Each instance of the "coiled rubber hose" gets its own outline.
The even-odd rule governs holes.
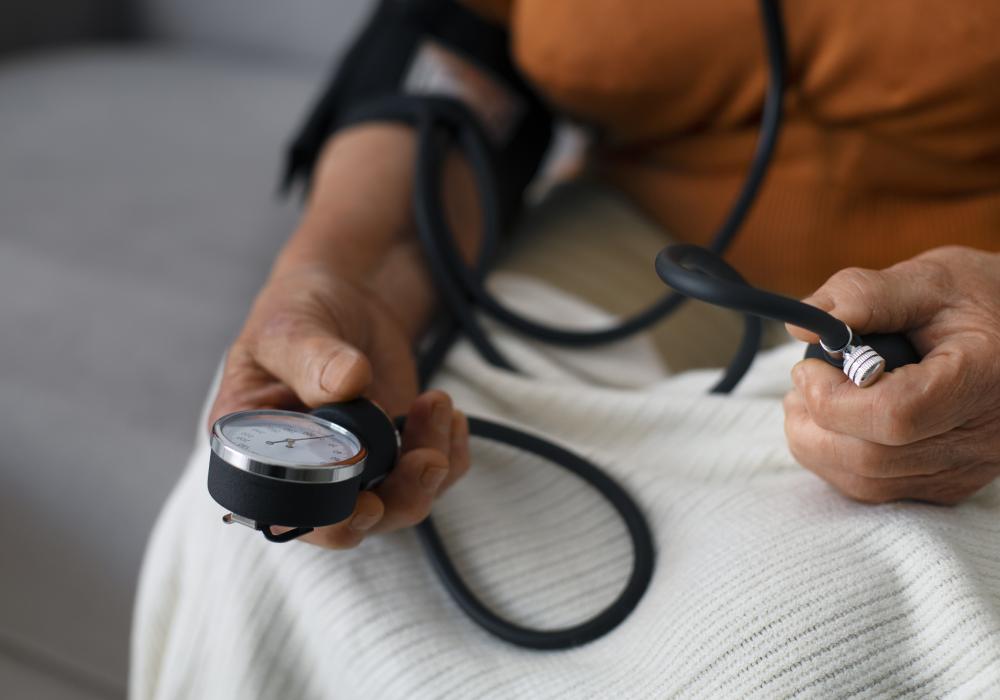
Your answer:
[[[465,335],[487,362],[505,369],[514,370],[483,329],[475,314],[482,312],[526,337],[562,346],[588,347],[624,339],[664,319],[687,298],[673,291],[617,325],[597,330],[569,330],[541,324],[508,309],[484,287],[484,278],[500,245],[500,221],[497,188],[490,165],[490,145],[466,108],[453,100],[390,98],[363,107],[348,122],[376,119],[404,121],[418,127],[418,151],[413,204],[418,234],[433,279],[447,313],[441,320],[435,340],[420,354],[419,363],[422,385],[427,383],[460,333]],[[456,569],[430,517],[417,527],[417,532],[442,583],[459,606],[484,629],[509,643],[536,649],[563,649],[591,641],[614,629],[634,610],[653,576],[655,552],[651,532],[642,512],[627,492],[593,463],[537,436],[477,418],[470,418],[470,433],[531,452],[575,474],[597,490],[616,509],[626,525],[633,547],[632,572],[623,590],[610,605],[591,619],[564,629],[538,630],[525,628],[500,617],[475,596]],[[768,80],[759,138],[744,184],[709,246],[713,253],[722,253],[738,232],[760,189],[780,131],[785,65],[784,32],[776,0],[759,0],[768,67]],[[474,266],[467,266],[458,251],[443,210],[441,179],[444,159],[455,146],[471,165],[479,195],[483,237],[479,256]],[[731,390],[747,371],[759,346],[761,329],[757,306],[732,306],[747,312],[743,341],[721,380],[711,391],[723,394]],[[731,268],[710,267],[704,259],[684,256],[679,260],[664,257],[670,284],[683,293],[704,287],[705,271],[736,284],[743,281]],[[691,272],[701,264],[702,272]]]

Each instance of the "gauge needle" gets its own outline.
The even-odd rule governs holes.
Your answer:
[[[294,447],[294,443],[301,441],[319,439],[324,438],[335,437],[335,434],[330,434],[328,435],[324,435],[299,438],[289,438],[272,441],[265,441],[265,444],[272,445],[281,443],[285,443],[286,447],[290,448]]]

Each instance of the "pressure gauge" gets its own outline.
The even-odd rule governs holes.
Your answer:
[[[229,464],[239,469],[266,477],[302,483],[331,483],[349,479],[362,473],[367,452],[360,439],[344,427],[313,415],[281,410],[256,410],[230,414],[217,421],[213,429],[211,440],[212,450]]]
[[[394,467],[400,448],[399,436],[391,419],[373,403],[364,399],[325,406],[310,413],[273,409],[242,411],[223,416],[212,426],[208,489],[214,499],[232,512],[223,517],[226,522],[243,524],[263,532],[270,539],[288,540],[313,528],[338,522],[352,514],[358,492],[377,484]],[[276,536],[270,529],[272,525],[292,527],[291,533]]]

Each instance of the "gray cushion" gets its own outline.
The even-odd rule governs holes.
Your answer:
[[[195,431],[199,408],[221,353],[237,329],[273,255],[294,224],[295,208],[276,202],[275,186],[284,144],[316,86],[319,73],[270,67],[258,62],[150,50],[125,49],[70,53],[0,66],[0,330],[0,532],[0,646],[37,652],[38,658],[80,670],[100,683],[123,686],[132,591],[148,527],[180,470]],[[211,523],[190,523],[190,527],[216,527]]]
[[[242,51],[260,55],[266,54],[317,65],[328,65],[359,22],[375,4],[374,0],[143,0],[140,4],[142,21],[146,29],[155,36],[198,46]]]

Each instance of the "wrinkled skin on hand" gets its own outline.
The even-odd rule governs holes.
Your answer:
[[[226,357],[220,389],[211,411],[209,425],[228,412],[268,407],[299,410],[365,395],[380,404],[390,416],[408,412],[402,455],[395,469],[375,490],[360,493],[354,514],[342,523],[316,529],[301,539],[337,550],[357,546],[367,533],[389,531],[416,524],[428,516],[433,500],[469,469],[468,423],[444,392],[430,391],[418,397],[416,371],[409,338],[400,322],[378,295],[320,266],[295,269],[295,273],[271,279],[258,295],[243,329]]]
[[[903,366],[887,374],[869,388],[859,389],[839,370],[815,359],[799,362],[792,371],[794,387],[785,397],[785,432],[794,458],[843,493],[859,501],[877,503],[907,499],[953,505],[983,488],[1000,474],[1000,255],[961,247],[938,248],[881,271],[852,268],[837,273],[805,302],[831,312],[861,334],[904,332],[924,359],[919,364]],[[801,341],[816,342],[815,335],[791,326],[788,330]]]

